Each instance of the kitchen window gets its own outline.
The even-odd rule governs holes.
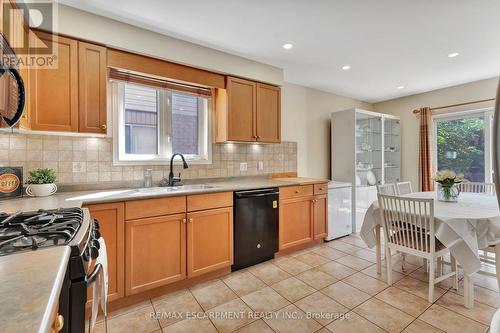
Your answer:
[[[448,113],[434,116],[434,161],[436,170],[442,170],[446,169],[451,170],[457,173],[463,173],[466,179],[473,182],[492,182],[492,126],[493,112],[491,108],[479,111],[472,111],[456,113]]]
[[[115,116],[114,137],[115,152],[114,156],[115,164],[156,164],[164,164],[175,153],[181,153],[190,161],[196,163],[209,163],[209,121],[208,116],[209,96],[179,90],[115,80],[111,82],[113,94],[113,106]]]

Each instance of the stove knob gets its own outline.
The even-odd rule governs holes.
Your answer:
[[[98,221],[94,219],[93,226],[94,226],[94,230],[99,230],[100,228]]]
[[[92,239],[92,246],[98,248],[96,249],[100,249],[100,245],[99,241],[94,239],[93,241]]]
[[[94,246],[90,246],[90,254],[92,259],[96,259],[97,258],[99,254],[99,250],[95,247]]]
[[[102,236],[101,235],[99,230],[94,230],[94,239],[98,239]]]
[[[84,251],[83,255],[86,262],[87,260],[87,263],[90,259],[90,254],[89,247],[87,247]]]

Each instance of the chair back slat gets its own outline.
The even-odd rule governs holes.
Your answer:
[[[400,195],[408,194],[413,192],[411,182],[407,181],[408,182],[400,182],[396,183],[397,194]]]
[[[491,183],[477,182],[462,182],[464,183],[459,183],[458,186],[461,192],[476,193],[481,193],[491,195],[495,195],[495,184]]]
[[[377,192],[380,193],[390,195],[396,195],[397,193],[396,187],[395,184],[394,184],[390,183],[392,184],[377,185]]]
[[[435,248],[434,225],[434,199],[427,199],[400,197],[392,195],[388,195],[379,193],[378,198],[381,214],[382,225],[384,229],[384,238],[387,243],[411,248],[420,252],[433,252]]]

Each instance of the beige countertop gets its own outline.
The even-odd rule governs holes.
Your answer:
[[[287,177],[285,178],[274,178],[274,180],[280,181],[284,181],[293,182],[299,185],[307,185],[319,183],[328,183],[329,181],[330,180],[314,178],[302,177]]]
[[[86,191],[76,192],[63,192],[47,197],[25,197],[16,199],[0,201],[0,212],[13,213],[17,211],[35,211],[39,209],[52,209],[72,207],[80,207],[87,204],[126,201],[159,197],[189,195],[205,193],[246,190],[273,187],[300,185],[327,182],[328,180],[298,177],[294,178],[270,178],[258,177],[256,178],[236,178],[225,181],[209,182],[204,183],[214,187],[201,189],[186,189],[172,190],[156,187],[148,189],[134,189],[130,188]]]
[[[70,254],[70,248],[66,246],[57,246],[48,248],[8,255],[0,257],[0,332],[51,332],[55,313]]]

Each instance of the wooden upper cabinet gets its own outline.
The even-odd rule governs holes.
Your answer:
[[[79,132],[101,133],[105,134],[107,130],[107,125],[106,121],[107,115],[107,99],[106,92],[107,78],[106,56],[107,52],[105,47],[100,46],[83,42],[78,42],[79,63],[79,68],[78,72],[79,78]]]
[[[281,110],[280,106],[281,102],[280,87],[259,83],[257,85],[257,100],[256,127],[257,141],[264,142],[280,142],[281,138]]]
[[[175,214],[158,217],[137,219],[125,222],[126,235],[125,274],[126,296],[131,295],[182,280],[186,275],[186,225],[185,214]]]
[[[226,89],[217,89],[216,94],[216,142],[232,141],[249,142],[280,142],[280,87],[258,83],[253,81],[231,77],[227,77]]]
[[[100,204],[88,206],[91,218],[95,219],[99,222],[101,236],[105,239],[108,263],[108,300],[111,301],[124,297],[124,287],[125,277],[124,273],[125,265],[124,255],[125,251],[124,211],[124,203],[112,203],[108,204]],[[88,299],[92,298],[92,293],[88,293]]]
[[[227,207],[225,208],[213,209],[195,212],[187,214],[188,223],[187,236],[187,276],[190,278],[223,268],[231,266],[233,262],[233,207]]]
[[[228,106],[229,111],[227,115],[228,129],[227,141],[255,141],[256,135],[255,119],[256,115],[256,83],[251,81],[229,77],[227,82]]]
[[[36,32],[40,43],[54,43],[58,50],[57,58],[58,60],[57,69],[44,68],[30,69],[29,87],[27,91],[29,95],[30,105],[31,129],[42,131],[61,131],[78,132],[78,42],[72,39],[59,36],[53,41],[51,35],[46,33]]]

